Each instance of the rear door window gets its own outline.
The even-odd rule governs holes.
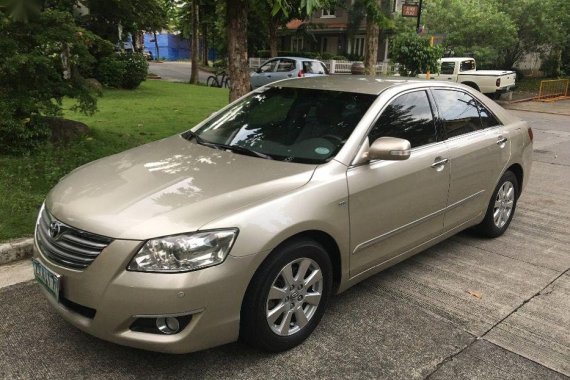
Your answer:
[[[449,138],[476,131],[482,128],[479,112],[478,103],[474,98],[464,92],[451,90],[438,90],[433,91],[434,95],[439,111],[447,138]]]
[[[467,61],[462,61],[460,67],[460,71],[462,72],[464,71],[475,70],[475,61],[473,60],[465,60]]]
[[[432,111],[426,91],[418,91],[399,96],[386,107],[372,129],[369,134],[369,139],[370,143],[381,137],[395,137],[405,139],[410,141],[412,148],[436,142],[436,128]]]
[[[488,128],[497,126],[501,124],[495,116],[484,106],[481,103],[477,102],[479,109],[481,120],[482,128]]]
[[[455,62],[442,62],[441,67],[441,74],[448,75],[454,74],[455,64]]]
[[[296,67],[296,62],[292,60],[286,59],[281,59],[278,64],[277,67],[276,72],[288,72],[293,71]]]
[[[307,74],[326,74],[327,70],[325,66],[320,62],[316,61],[303,61],[303,72]]]

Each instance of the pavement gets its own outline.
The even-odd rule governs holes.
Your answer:
[[[164,80],[176,82],[189,82],[191,74],[191,62],[185,61],[175,61],[153,62],[152,60],[149,64],[149,72],[158,75]],[[203,70],[199,70],[199,82],[205,84],[208,78],[212,73]]]
[[[461,233],[396,266],[369,279],[333,298],[320,325],[303,345],[281,354],[267,354],[237,343],[187,355],[170,355],[147,352],[111,344],[90,336],[69,325],[51,310],[34,282],[29,281],[29,263],[21,263],[22,280],[0,289],[0,379],[57,378],[127,379],[185,377],[205,379],[231,379],[361,378],[390,379],[570,379],[570,216],[570,117],[543,113],[514,111],[516,115],[531,122],[535,137],[535,153],[532,173],[509,230],[498,239],[484,239],[467,232]]]

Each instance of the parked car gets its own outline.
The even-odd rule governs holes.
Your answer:
[[[250,78],[251,87],[254,89],[279,80],[285,79],[307,77],[328,75],[328,70],[326,66],[323,62],[313,59],[294,57],[276,57],[265,62],[256,70],[251,73]]]
[[[440,73],[430,74],[430,79],[441,80],[446,80],[467,85],[485,94],[495,97],[503,93],[510,91],[515,87],[516,75],[515,71],[497,70],[476,70],[476,62],[473,58],[457,57],[452,58],[444,58],[439,60],[440,66]],[[427,74],[420,74],[419,77],[425,78]]]
[[[152,51],[149,51],[151,50],[145,48],[143,51],[143,54],[147,61],[152,61],[154,59]]]
[[[264,350],[282,351],[298,345],[309,336],[319,322],[331,296],[471,226],[490,238],[503,234],[511,222],[518,199],[530,176],[533,132],[526,124],[472,88],[447,82],[338,76],[283,81],[263,87],[232,103],[188,131],[87,164],[66,176],[50,191],[39,214],[35,235],[33,266],[44,295],[55,310],[79,329],[108,341],[149,350],[175,353],[192,352],[241,339]]]

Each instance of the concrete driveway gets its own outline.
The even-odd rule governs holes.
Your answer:
[[[535,161],[527,189],[520,201],[511,227],[504,236],[493,240],[482,239],[466,231],[366,281],[333,299],[319,327],[305,344],[283,354],[266,354],[237,343],[193,354],[174,356],[152,353],[114,345],[86,335],[64,321],[49,308],[35,283],[25,282],[0,289],[0,378],[99,378],[126,379],[179,377],[217,379],[227,378],[248,379],[368,378],[383,379],[568,379],[570,366],[570,117],[526,112],[515,112],[531,122],[535,132]]]

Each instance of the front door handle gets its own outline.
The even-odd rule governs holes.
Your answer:
[[[499,136],[497,142],[498,145],[502,145],[506,143],[508,140],[507,138],[503,136]]]
[[[432,168],[436,168],[436,169],[440,168],[444,168],[443,167],[449,160],[450,159],[446,158],[437,157],[435,162],[432,164],[431,165]]]

